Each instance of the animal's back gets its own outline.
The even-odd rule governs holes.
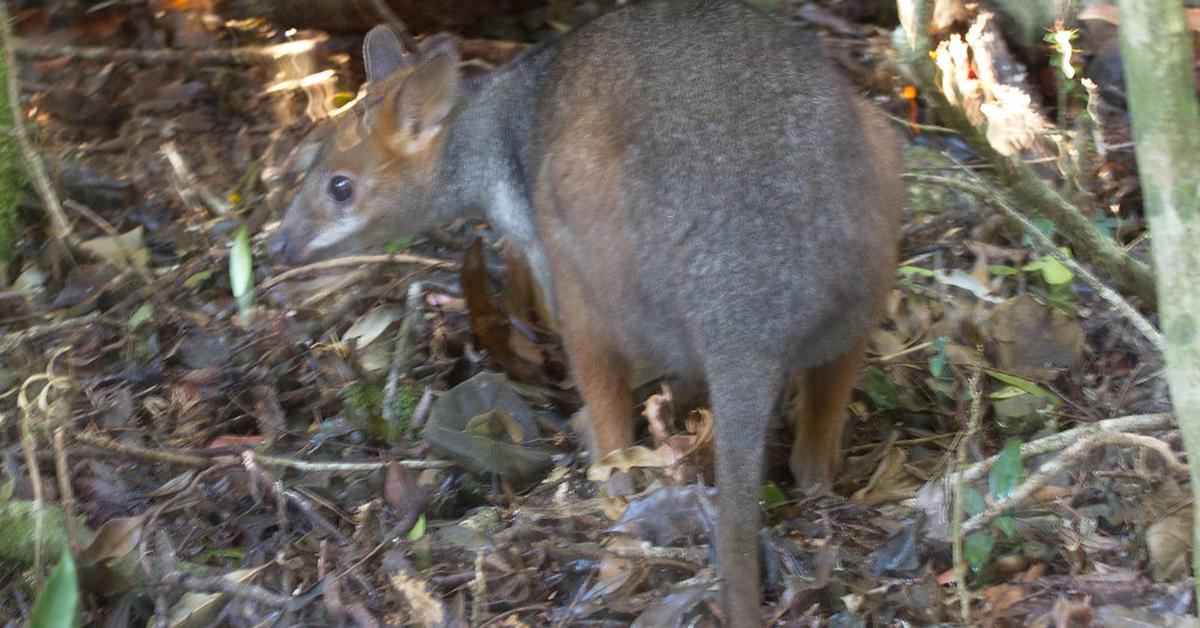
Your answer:
[[[638,5],[597,20],[573,33],[546,72],[546,89],[538,100],[533,161],[539,164],[537,226],[560,281],[579,281],[597,320],[613,322],[610,332],[632,357],[655,360],[665,371],[698,370],[707,353],[758,351],[767,359],[789,359],[798,368],[820,363],[840,353],[875,323],[878,303],[889,286],[899,205],[894,142],[826,61],[814,38],[733,1],[692,0]]]

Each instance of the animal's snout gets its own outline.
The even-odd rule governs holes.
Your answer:
[[[269,236],[266,245],[267,252],[272,259],[291,265],[291,258],[295,251],[295,247],[291,242],[286,232],[281,225]]]

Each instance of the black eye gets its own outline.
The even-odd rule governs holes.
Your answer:
[[[328,186],[328,194],[331,199],[339,203],[344,203],[350,200],[353,194],[353,183],[350,178],[342,175],[336,175],[330,179]]]

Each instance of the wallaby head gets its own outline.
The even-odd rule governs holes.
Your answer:
[[[289,264],[306,263],[326,258],[355,253],[428,228],[439,222],[437,178],[447,127],[460,96],[461,79],[457,64],[459,57],[450,36],[433,36],[417,46],[390,27],[379,26],[369,32],[363,45],[368,87],[360,101],[320,130],[326,135],[268,246],[272,254]]]

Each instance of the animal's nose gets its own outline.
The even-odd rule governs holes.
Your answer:
[[[289,244],[289,240],[281,228],[277,228],[269,237],[267,241],[266,246],[269,255],[276,260],[282,261],[287,259]]]

